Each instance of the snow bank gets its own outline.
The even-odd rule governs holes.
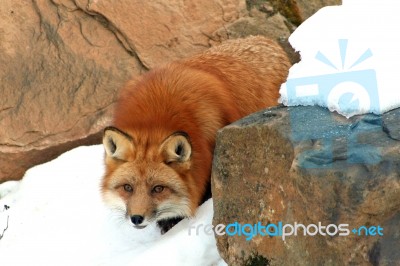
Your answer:
[[[161,237],[155,225],[139,230],[133,228],[127,223],[117,219],[103,204],[100,197],[99,184],[104,170],[103,163],[103,148],[100,146],[80,147],[64,154],[50,162],[30,169],[21,182],[10,182],[0,185],[0,236],[4,230],[4,235],[0,242],[0,265],[136,265],[141,262],[145,265],[217,265],[226,265],[218,254],[214,237],[203,234],[196,236],[189,236],[189,222],[208,224],[212,222],[213,209],[211,199],[201,206],[195,218],[181,222],[166,234]]]
[[[290,70],[287,82],[281,86],[281,102],[288,106],[305,105],[318,105],[326,107],[347,117],[370,112],[379,114],[395,108],[400,107],[400,77],[399,73],[400,55],[400,25],[398,21],[398,13],[400,9],[400,2],[396,0],[344,0],[342,6],[331,6],[323,8],[299,26],[289,39],[291,45],[301,54],[301,61],[293,66]]]

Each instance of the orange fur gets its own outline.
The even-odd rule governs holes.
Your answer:
[[[128,135],[133,147],[127,151],[122,161],[106,157],[106,173],[103,180],[103,193],[121,186],[125,182],[131,182],[128,177],[131,168],[135,188],[151,181],[143,181],[159,172],[164,181],[175,182],[189,201],[191,215],[200,203],[210,180],[210,174],[216,131],[226,125],[254,112],[277,104],[280,84],[285,81],[290,64],[285,52],[275,42],[263,37],[250,37],[245,39],[233,40],[212,48],[201,54],[154,69],[143,75],[140,81],[130,83],[121,90],[120,98],[116,105],[113,124],[117,128]],[[166,138],[175,132],[187,132],[191,146],[191,160],[185,164],[174,163],[168,166],[160,147]],[[138,189],[134,200],[141,198],[143,209],[156,207],[163,199],[156,200],[146,189]],[[143,212],[143,215],[152,215],[143,210],[137,211],[138,205],[130,211],[130,194],[120,190],[118,194],[127,206],[127,216],[132,215],[136,212]],[[121,184],[115,181],[117,175],[126,175]],[[168,193],[176,192],[171,188]],[[145,201],[152,201],[148,205]]]

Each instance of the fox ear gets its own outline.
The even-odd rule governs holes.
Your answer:
[[[181,163],[188,162],[191,158],[192,147],[189,140],[189,136],[184,132],[176,132],[168,137],[162,144],[160,148],[161,152],[164,157],[164,162],[168,164],[175,162]]]
[[[133,152],[133,147],[132,138],[126,133],[114,127],[108,127],[104,129],[103,142],[107,157],[109,157],[118,160],[127,161],[129,154]]]

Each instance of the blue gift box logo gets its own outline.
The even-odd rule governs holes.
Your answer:
[[[288,79],[286,83],[288,102],[289,106],[297,103],[312,102],[322,106],[327,106],[329,101],[337,104],[336,108],[340,111],[344,110],[350,116],[360,111],[376,113],[380,111],[378,88],[375,69],[370,69],[351,71],[353,67],[363,62],[372,56],[372,51],[368,49],[353,63],[347,71],[343,71],[345,63],[348,39],[339,39],[339,46],[342,64],[342,71],[337,73]],[[344,138],[347,143],[346,162],[350,164],[359,163],[377,164],[380,160],[379,152],[374,146],[358,143],[358,134],[364,134],[368,131],[381,130],[381,116],[368,115],[363,119],[359,120],[356,124],[361,125],[365,122],[369,125],[355,127],[350,123],[340,123],[332,118],[326,124],[326,117],[311,111],[307,108],[289,108],[290,120],[292,127],[292,137],[294,141],[317,140],[321,143],[318,149],[303,152],[298,159],[301,167],[306,168],[317,168],[332,167],[333,155],[335,148],[334,139]],[[340,70],[323,54],[319,51],[315,58],[321,62],[335,69]],[[312,125],[318,125],[314,130]],[[297,130],[303,127],[307,130]],[[305,127],[307,123],[311,125]]]

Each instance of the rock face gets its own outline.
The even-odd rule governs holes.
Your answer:
[[[0,19],[0,120],[0,183],[6,180],[21,178],[27,168],[47,161],[76,146],[100,143],[101,131],[109,122],[119,88],[128,80],[160,64],[200,52],[229,38],[260,34],[284,41],[295,27],[285,16],[288,12],[268,1],[222,0],[201,2],[193,0],[154,1],[58,0],[5,0],[1,2]],[[326,2],[314,0],[315,4]],[[298,59],[293,53],[293,61]],[[300,23],[305,16],[295,23]]]
[[[118,88],[133,74],[138,74],[143,68],[119,43],[113,32],[104,27],[101,21],[85,13],[69,1],[4,1],[0,10],[1,21],[0,28],[0,62],[1,90],[0,107],[0,181],[21,178],[27,168],[51,159],[71,148],[83,144],[99,143],[101,130],[108,122],[111,111],[111,104],[115,100]]]
[[[348,119],[318,107],[276,107],[249,116],[219,131],[215,151],[212,174],[212,188],[214,203],[214,225],[231,223],[271,225],[268,232],[270,236],[255,235],[246,240],[246,232],[239,236],[217,236],[217,244],[221,255],[229,265],[396,265],[400,263],[400,254],[398,250],[400,243],[399,227],[400,223],[400,140],[398,124],[400,117],[400,109],[390,111],[382,116],[368,115],[353,117]],[[294,224],[329,226],[329,234],[322,230],[327,235],[304,236],[302,227],[298,227],[298,236],[277,236],[272,224],[278,225]],[[317,230],[311,225],[308,231],[312,234]],[[339,230],[339,224],[347,224],[342,226],[349,231]],[[282,231],[289,232],[291,228],[287,227]],[[234,233],[235,227],[230,231]]]

